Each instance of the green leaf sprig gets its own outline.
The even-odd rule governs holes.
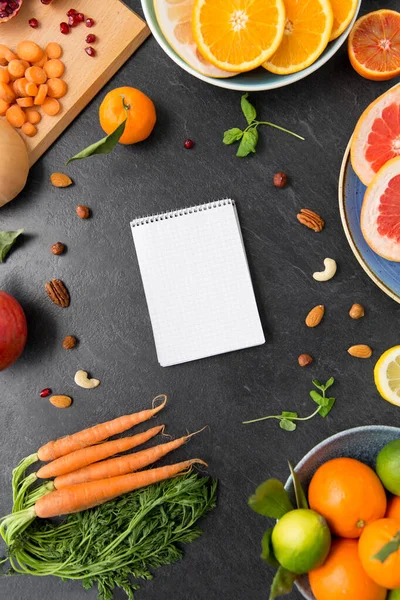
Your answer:
[[[327,416],[332,409],[335,403],[335,398],[326,396],[326,392],[333,384],[335,380],[332,376],[325,384],[321,384],[318,380],[313,380],[312,383],[319,391],[313,390],[310,391],[310,396],[314,402],[318,405],[318,408],[310,415],[306,417],[299,417],[297,412],[284,411],[279,415],[271,415],[243,422],[243,424],[248,424],[270,419],[275,419],[279,421],[279,426],[286,431],[294,431],[297,427],[296,422],[306,421],[311,419],[318,414],[324,418]]]
[[[18,237],[25,231],[21,229],[16,231],[0,231],[0,263],[3,263],[6,257],[15,243]]]
[[[400,548],[400,529],[391,539],[388,543],[383,546],[372,558],[378,560],[382,563],[384,563],[390,555],[397,552]]]
[[[128,115],[129,106],[125,102],[125,98],[122,94],[122,102],[126,117],[119,126],[111,133],[105,137],[89,146],[69,159],[66,164],[68,164],[73,161],[87,158],[94,155],[106,155],[112,152],[116,146],[125,131]]]
[[[258,127],[261,125],[269,126],[289,134],[303,141],[305,138],[289,130],[271,122],[261,121],[256,120],[257,116],[256,109],[248,100],[248,95],[246,92],[241,99],[241,108],[248,125],[244,130],[237,128],[230,129],[224,132],[223,141],[224,144],[229,145],[240,141],[236,156],[241,157],[246,157],[251,153],[255,153],[259,137],[258,132]]]

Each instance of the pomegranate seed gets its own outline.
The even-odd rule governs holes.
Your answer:
[[[45,5],[47,5],[51,4],[52,0],[41,0],[41,3]]]
[[[71,8],[71,10],[70,8],[66,14],[68,17],[71,16],[78,14],[76,10]]]
[[[14,11],[18,9],[20,5],[19,6],[19,2],[14,1],[10,1],[12,2],[9,2],[9,7],[10,7],[12,11]]]
[[[87,18],[86,21],[86,26],[90,28],[94,26],[95,23],[93,19],[91,18]]]
[[[66,22],[62,22],[60,25],[60,29],[61,33],[66,35],[67,34],[70,32],[70,28],[68,24]]]
[[[70,27],[74,27],[78,25],[78,20],[76,19],[76,15],[70,15],[68,18],[68,23]]]
[[[93,34],[88,34],[86,38],[86,43],[91,44],[95,42],[96,40],[96,36]]]
[[[184,148],[187,149],[192,149],[194,146],[195,145],[193,140],[189,139],[186,139],[184,142]]]
[[[85,18],[83,13],[77,13],[76,15],[76,19],[78,22],[82,22],[86,19]]]
[[[97,54],[96,53],[95,49],[89,46],[85,48],[85,52],[91,57],[93,57]]]
[[[9,16],[7,12],[3,11],[0,11],[0,18],[3,19],[8,18],[8,16]]]
[[[35,18],[31,18],[29,21],[30,28],[31,27],[35,29],[39,26],[39,23],[37,19]]]
[[[44,388],[40,393],[40,397],[45,398],[52,394],[52,390],[49,388]]]

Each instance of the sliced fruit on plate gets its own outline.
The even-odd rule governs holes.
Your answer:
[[[333,13],[331,4],[329,0],[304,0],[300,2],[296,0],[285,0],[286,14],[286,20],[285,29],[282,41],[277,51],[263,66],[267,70],[280,75],[295,73],[309,66],[317,60],[327,46],[331,35],[333,23]]]
[[[381,167],[389,160],[400,155],[400,84],[397,84],[373,102],[360,117],[354,132],[351,145],[351,161],[354,170],[364,185],[368,186]]]
[[[376,364],[374,370],[374,378],[376,386],[381,396],[390,403],[400,406],[400,346],[397,345],[384,352]]]
[[[224,71],[214,66],[201,55],[197,47],[193,36],[192,27],[192,17],[194,0],[154,0],[154,7],[158,23],[166,40],[177,54],[190,66],[202,74],[213,77],[220,78],[232,77],[237,73]]]
[[[385,164],[375,177],[365,193],[361,213],[360,225],[364,237],[369,246],[379,255],[390,261],[400,262],[400,156]]]
[[[373,80],[388,80],[400,74],[400,13],[393,10],[383,9],[365,15],[357,20],[349,36],[348,45],[348,51],[351,64],[358,73],[365,78]]]
[[[285,25],[285,8],[282,0],[214,0],[195,0],[193,14],[193,35],[200,53],[209,61],[217,67],[224,70],[245,72],[258,67],[273,55],[281,42]]]
[[[345,30],[348,26],[352,20],[354,16],[357,9],[358,4],[358,0],[330,0],[332,6],[334,18],[332,32],[331,31],[330,41],[337,39]]]

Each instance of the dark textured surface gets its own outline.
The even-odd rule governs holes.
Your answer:
[[[259,559],[260,539],[268,522],[248,509],[246,500],[258,483],[270,476],[287,479],[286,459],[296,462],[315,444],[336,431],[362,424],[396,424],[400,410],[380,400],[373,383],[373,364],[381,352],[399,342],[397,322],[399,307],[370,281],[352,255],[341,227],[337,199],[337,181],[343,153],[361,110],[394,82],[375,83],[361,79],[350,66],[345,47],[318,72],[291,87],[252,96],[261,117],[302,133],[307,138],[304,143],[277,131],[263,129],[257,154],[243,161],[234,156],[234,147],[224,147],[220,140],[225,129],[243,124],[240,108],[240,94],[209,86],[181,71],[150,38],[31,171],[28,185],[19,198],[1,210],[1,229],[25,228],[26,234],[0,270],[0,288],[14,294],[25,308],[29,323],[29,342],[21,359],[0,376],[0,399],[2,412],[0,509],[3,514],[10,508],[10,471],[17,461],[49,439],[150,404],[151,398],[161,392],[169,393],[169,405],[158,422],[165,422],[170,433],[177,434],[208,424],[211,428],[175,454],[176,458],[199,455],[210,463],[210,473],[220,480],[219,506],[204,523],[205,536],[187,548],[184,562],[159,570],[154,580],[143,585],[137,600],[160,600],[169,596],[177,600],[266,600],[273,572]],[[229,196],[236,200],[261,316],[267,339],[264,346],[165,369],[158,365],[129,223],[133,217]],[[62,191],[49,185],[50,173],[64,168],[65,160],[100,135],[97,110],[106,90],[122,85],[134,85],[150,95],[157,105],[158,122],[151,139],[136,147],[119,147],[113,155],[71,164],[67,170],[76,184]],[[243,426],[243,419],[294,409],[306,416],[315,408],[308,396],[312,377],[325,379],[335,375],[337,403],[329,418],[303,422],[293,434],[281,431],[275,421]],[[84,592],[79,583],[46,578],[0,579],[0,597],[12,600],[96,599],[96,591]],[[44,282],[53,277],[63,279],[71,293],[71,307],[63,310],[51,304],[44,291]],[[296,212],[304,206],[319,211],[328,225],[318,235],[297,223]],[[60,411],[39,397],[39,390],[48,386],[75,399],[71,409]],[[316,283],[311,277],[328,255],[338,261],[338,275],[328,283]],[[85,391],[73,385],[73,374],[82,367],[103,381],[97,390]],[[303,321],[309,309],[319,303],[326,304],[326,317],[317,330],[306,329]],[[369,343],[374,349],[373,359],[361,361],[347,355],[347,348],[356,343]],[[281,191],[272,186],[272,176],[277,169],[288,172],[291,184]],[[366,306],[366,317],[354,322],[346,314],[354,301]],[[67,354],[60,344],[67,333],[79,337],[80,346]],[[301,370],[297,364],[297,355],[309,351],[316,359],[310,368]],[[87,203],[94,216],[85,222],[77,218],[74,206]],[[65,256],[53,257],[48,248],[58,240],[68,244]],[[378,0],[363,1],[363,12],[382,7]],[[186,136],[195,139],[196,148],[188,152],[182,148]],[[138,0],[128,3],[140,12]],[[386,5],[396,9],[397,1],[391,0]]]

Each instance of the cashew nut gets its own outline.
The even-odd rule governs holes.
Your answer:
[[[100,385],[100,381],[96,379],[89,378],[87,372],[82,370],[78,370],[75,375],[74,380],[77,385],[83,388],[88,389],[92,389],[97,387]]]
[[[318,281],[327,281],[331,279],[335,274],[337,269],[337,265],[335,260],[327,257],[324,261],[324,265],[325,267],[324,271],[314,273],[313,278]]]

